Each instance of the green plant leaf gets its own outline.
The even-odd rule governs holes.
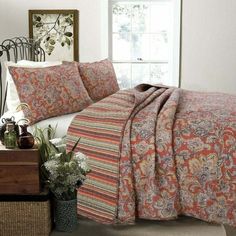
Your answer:
[[[71,18],[69,17],[68,16],[65,20],[65,23],[66,21],[69,25],[73,24],[73,22]]]
[[[72,153],[74,151],[78,144],[81,138],[81,136],[74,145],[71,151]]]
[[[64,35],[68,36],[66,37],[71,37],[73,35],[72,32],[65,32]]]
[[[71,43],[69,39],[67,38],[66,37],[65,41],[68,45],[69,47]]]
[[[40,22],[41,21],[41,17],[39,16],[37,16],[36,19],[36,21]]]
[[[54,49],[54,46],[50,45],[49,44],[48,48],[51,53]]]
[[[40,22],[36,24],[36,28],[42,27],[44,25]]]
[[[51,45],[55,45],[56,42],[54,41],[56,40],[50,39],[49,42]]]

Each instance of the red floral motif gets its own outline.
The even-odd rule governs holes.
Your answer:
[[[44,119],[51,117],[79,111],[91,104],[92,102],[84,86],[79,74],[77,63],[69,63],[71,64],[55,66],[44,68],[31,68],[9,67],[9,70],[14,80],[21,103],[27,103],[31,109],[24,109],[25,117],[29,119],[32,124]]]

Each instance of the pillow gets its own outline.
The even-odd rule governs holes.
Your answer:
[[[83,109],[92,103],[92,101],[87,92],[80,77],[77,64],[76,62],[73,63],[43,68],[31,68],[9,67],[10,74],[12,75],[21,103],[27,103],[30,109],[24,109],[25,118],[29,119],[31,125],[41,120],[51,117],[62,115],[79,111]]]
[[[6,103],[8,111],[15,111],[17,107],[20,103],[19,97],[13,80],[11,75],[9,72],[8,68],[9,66],[20,67],[39,68],[53,66],[62,64],[63,63],[59,61],[47,62],[36,62],[24,60],[22,60],[17,63],[11,62],[12,61],[6,62],[5,61],[6,73],[6,82],[8,82],[7,95]]]
[[[88,63],[78,63],[79,69],[80,74],[85,87],[87,90],[89,95],[94,102],[98,101],[118,91],[119,89],[115,72],[112,63],[107,59],[98,62]]]

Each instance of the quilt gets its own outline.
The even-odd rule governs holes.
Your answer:
[[[175,219],[180,215],[190,216],[210,222],[221,223],[236,226],[236,96],[226,94],[197,92],[159,85],[152,85],[142,84],[132,89],[120,91],[88,107],[76,116],[68,129],[67,144],[68,150],[72,147],[78,138],[81,137],[77,150],[81,151],[89,157],[89,164],[92,170],[85,182],[78,190],[78,214],[103,223],[133,223],[136,218],[159,220]]]

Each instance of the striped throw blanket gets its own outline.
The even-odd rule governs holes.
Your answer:
[[[78,214],[103,223],[129,223],[138,218],[164,220],[177,218],[180,213],[212,222],[223,223],[236,226],[236,96],[216,93],[200,93],[162,86],[140,85],[133,89],[120,91],[88,107],[75,117],[68,130],[67,145],[69,150],[78,138],[82,137],[77,149],[89,156],[89,163],[92,170],[85,182],[78,190]]]

